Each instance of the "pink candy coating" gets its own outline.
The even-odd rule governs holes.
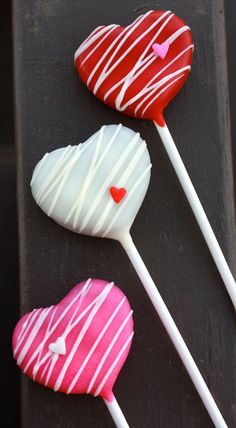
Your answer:
[[[56,391],[75,394],[90,393],[110,401],[113,399],[112,389],[116,379],[128,355],[133,335],[133,324],[132,311],[126,297],[119,288],[112,283],[98,279],[89,279],[78,284],[57,305],[46,308],[35,309],[21,318],[14,329],[12,343],[14,357],[23,372],[35,381]]]

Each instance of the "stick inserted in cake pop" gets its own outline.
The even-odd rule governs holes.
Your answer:
[[[117,240],[122,244],[165,327],[176,349],[213,421],[217,427],[226,427],[224,420],[183,339],[171,316],[134,244],[130,235],[130,229],[144,198],[149,185],[151,165],[146,143],[141,138],[139,134],[121,125],[104,126],[84,143],[77,146],[70,146],[59,149],[45,155],[35,168],[31,183],[32,193],[37,203],[43,211],[61,225],[75,232],[97,237],[104,237]]]
[[[21,318],[14,330],[12,344],[14,358],[24,373],[37,382],[51,389],[68,394],[91,394],[102,397],[115,423],[118,428],[130,428],[116,400],[112,390],[117,377],[128,355],[133,336],[133,312],[126,297],[120,289],[112,282],[96,279],[89,279],[74,287],[65,298],[55,305],[45,308],[35,309]]]
[[[153,120],[159,134],[198,223],[234,306],[236,309],[236,283],[193,185],[163,117],[163,112],[165,108],[185,83],[191,68],[193,45],[190,29],[179,17],[169,11],[150,11],[138,17],[135,21],[125,28],[118,25],[101,26],[94,30],[91,34],[81,45],[75,53],[75,62],[79,75],[88,88],[92,92],[103,102],[115,109],[127,115],[143,119]]]

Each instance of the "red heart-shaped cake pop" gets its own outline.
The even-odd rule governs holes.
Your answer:
[[[132,311],[125,295],[112,283],[97,279],[90,279],[75,286],[63,300],[54,306],[34,310],[23,317],[16,326],[13,335],[13,353],[18,365],[30,378],[43,385],[58,391],[75,394],[88,393],[99,396],[111,402],[113,398],[112,389],[115,381],[127,357],[131,345],[133,334],[133,324]]]
[[[113,108],[130,116],[154,120],[160,125],[164,126],[163,110],[182,87],[189,74],[193,50],[192,37],[188,26],[178,17],[169,11],[150,11],[139,17],[131,24],[125,28],[118,25],[101,26],[95,29],[91,34],[81,45],[75,53],[75,61],[78,72],[82,80],[87,86],[99,99]],[[166,54],[162,60],[153,48],[154,44],[163,45],[170,45]]]

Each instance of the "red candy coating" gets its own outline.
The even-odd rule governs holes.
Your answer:
[[[126,28],[116,25],[102,26],[97,28],[82,44],[75,53],[75,61],[78,72],[82,80],[99,99],[113,108],[130,116],[154,120],[160,125],[164,127],[163,111],[170,101],[180,90],[188,76],[192,59],[193,46],[191,33],[183,21],[169,11],[151,11],[139,17]],[[164,59],[158,58],[151,47],[156,43],[161,44],[165,42],[169,43],[169,49]]]

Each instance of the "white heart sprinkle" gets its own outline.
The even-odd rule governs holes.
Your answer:
[[[65,355],[66,353],[66,348],[65,339],[62,337],[58,337],[56,341],[56,342],[49,344],[49,351],[53,352],[54,353],[60,355]]]

